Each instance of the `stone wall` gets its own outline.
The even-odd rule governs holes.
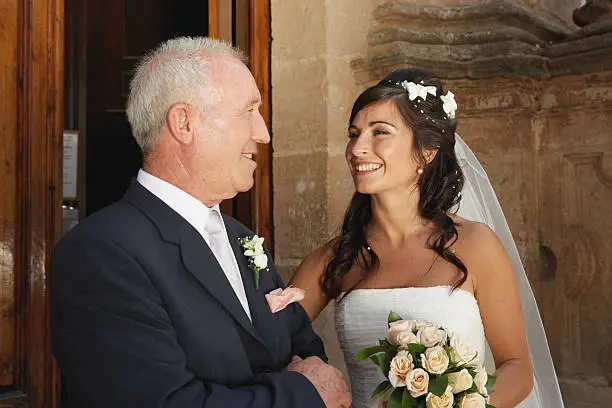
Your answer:
[[[347,122],[350,108],[362,86],[355,82],[350,64],[367,46],[366,40],[375,1],[336,0],[332,1],[314,0],[306,2],[292,2],[273,0],[272,5],[272,126],[274,197],[275,261],[284,279],[288,280],[303,258],[332,237],[336,232],[353,189],[344,158],[347,135]],[[333,322],[333,305],[329,306],[316,321],[315,327],[324,339],[332,363],[342,368],[344,364],[337,343]]]

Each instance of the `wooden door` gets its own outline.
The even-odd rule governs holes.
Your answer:
[[[543,141],[538,161],[539,173],[539,208],[542,267],[536,290],[551,349],[567,407],[590,408],[608,407],[612,398],[612,213],[612,142],[609,131],[597,126],[589,126],[584,112],[573,112],[562,133]]]
[[[0,175],[2,179],[0,186],[0,407],[54,407],[56,385],[49,345],[46,279],[45,267],[51,250],[59,235],[61,216],[61,166],[63,59],[63,0],[18,1],[0,2],[0,93],[4,101],[0,104]]]
[[[250,69],[256,81],[262,97],[261,113],[269,129],[271,117],[270,92],[270,0],[209,0],[209,35],[232,43],[246,53],[249,58]],[[222,210],[226,213],[231,214],[266,239],[266,245],[271,251],[274,247],[273,242],[272,191],[272,146],[268,145],[259,145],[257,157],[258,166],[256,171],[254,188],[248,192],[239,194],[235,199],[230,202],[222,203]]]

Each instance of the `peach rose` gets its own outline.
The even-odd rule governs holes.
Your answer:
[[[454,396],[451,388],[449,385],[443,395],[439,397],[431,393],[428,394],[426,398],[426,408],[452,408],[454,401]]]
[[[422,364],[425,369],[430,373],[439,375],[444,373],[448,368],[450,362],[448,355],[443,347],[439,346],[435,346],[427,349],[424,354],[421,354]]]
[[[453,393],[456,394],[467,390],[472,387],[473,383],[473,379],[467,369],[462,369],[460,372],[448,374],[448,378],[449,384],[452,388]]]
[[[413,330],[414,322],[409,320],[402,320],[391,323],[387,336],[388,342],[394,345],[405,346],[410,343],[417,343],[417,338],[412,331]]]
[[[477,393],[471,393],[462,398],[459,404],[459,408],[486,408],[486,402],[485,398],[481,395]]]
[[[431,347],[444,344],[446,342],[447,336],[445,331],[434,326],[425,326],[418,331],[417,336],[419,343],[427,347]]]
[[[391,383],[394,388],[406,386],[406,378],[409,372],[414,368],[413,357],[409,352],[404,350],[400,350],[397,354],[392,360],[390,364],[390,369],[388,377]]]
[[[412,397],[416,398],[427,393],[429,384],[429,377],[428,373],[424,370],[420,368],[416,368],[408,373],[405,380],[407,389]]]

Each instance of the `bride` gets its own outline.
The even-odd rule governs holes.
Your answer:
[[[404,318],[434,322],[457,334],[477,351],[480,359],[497,378],[490,402],[494,407],[561,408],[563,404],[539,313],[517,250],[498,202],[484,171],[471,151],[455,133],[454,112],[456,108],[452,93],[445,93],[440,81],[418,69],[396,70],[357,98],[350,116],[346,157],[356,190],[345,216],[340,235],[305,259],[292,278],[291,284],[307,291],[302,305],[313,321],[332,299],[336,299],[336,327],[349,372],[354,408],[371,407],[370,394],[384,378],[374,363],[356,360],[356,352],[375,343],[386,334],[388,313],[392,310]]]

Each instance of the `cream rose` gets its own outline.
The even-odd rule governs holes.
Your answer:
[[[397,354],[392,360],[390,364],[390,369],[388,377],[391,383],[394,388],[406,386],[406,378],[408,374],[414,367],[413,358],[408,351],[400,350]]]
[[[443,374],[447,369],[449,365],[449,360],[448,355],[443,347],[439,346],[435,346],[427,349],[424,354],[421,354],[422,364],[425,369],[430,373],[435,374]]]
[[[414,321],[407,320],[404,320],[391,323],[387,336],[388,342],[394,345],[404,346],[410,343],[415,343],[418,341],[416,335],[413,333]]]
[[[431,322],[425,321],[416,321],[414,326],[414,330],[418,330],[417,331],[425,327],[432,326],[430,327],[435,327],[435,324]]]
[[[389,324],[390,327],[399,326],[401,326],[405,328],[405,330],[409,331],[413,331],[415,330],[415,326],[417,322],[413,320],[399,320]]]
[[[449,385],[443,395],[439,397],[431,393],[428,394],[426,398],[426,408],[451,408],[454,402],[454,398],[451,387]]]
[[[417,369],[412,370],[407,374],[405,382],[406,382],[406,387],[412,397],[416,398],[426,394],[428,390],[429,382],[429,377],[428,373],[424,370],[420,368],[415,368]]]
[[[464,343],[456,336],[451,336],[450,343],[451,350],[450,351],[451,357],[453,361],[459,364],[465,364],[471,362],[476,356],[476,352],[468,345]]]
[[[478,392],[486,397],[488,394],[486,385],[488,380],[488,376],[486,371],[483,366],[476,366],[475,369],[474,384],[475,382]]]
[[[485,398],[481,395],[477,393],[471,393],[462,398],[459,404],[459,408],[486,408],[486,402]]]
[[[448,378],[449,384],[452,388],[453,393],[456,394],[467,390],[472,387],[473,383],[473,379],[467,369],[462,369],[460,372],[448,374]]]
[[[418,342],[427,347],[431,347],[444,344],[446,342],[447,336],[446,332],[443,330],[433,326],[425,326],[418,330],[417,334]]]

